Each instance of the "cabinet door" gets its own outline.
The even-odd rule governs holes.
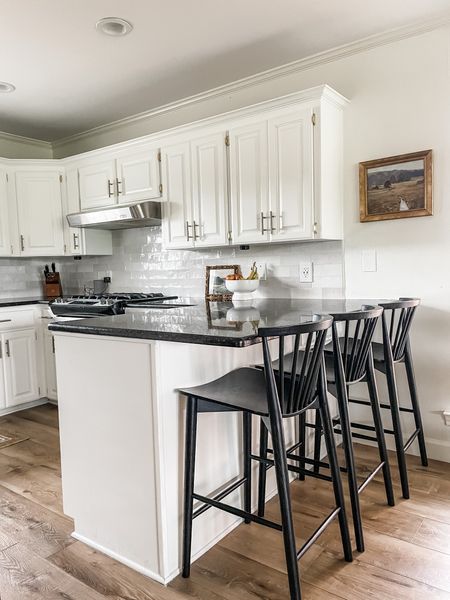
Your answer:
[[[47,387],[46,394],[49,399],[56,400],[57,398],[57,389],[56,370],[55,351],[54,336],[47,328],[44,333],[45,362],[46,376]]]
[[[11,246],[9,228],[8,192],[7,177],[6,169],[0,168],[0,256],[8,256],[12,255]]]
[[[64,240],[62,214],[62,202],[60,173],[56,171],[32,171],[22,172],[18,171],[16,175],[16,192],[20,239],[21,255],[26,256],[60,256],[64,254]]]
[[[11,331],[2,335],[2,346],[5,366],[4,370],[6,395],[6,407],[10,407],[35,400],[39,398],[39,390],[36,360],[36,333],[34,329],[26,329],[18,331]]]
[[[234,128],[229,130],[230,145],[229,149],[230,161],[230,186],[232,229],[232,239],[234,243],[241,243],[260,242],[268,240],[268,222],[267,217],[268,207],[267,134],[267,121]]]
[[[155,149],[144,151],[117,159],[117,192],[120,203],[128,203],[155,198],[161,197],[160,182],[160,171],[159,150]]]
[[[193,246],[192,199],[190,167],[190,146],[188,142],[165,148],[162,152],[162,169],[164,193],[167,201],[163,203],[164,218],[163,223],[163,229],[165,244],[167,248],[184,248]]]
[[[275,241],[307,239],[313,238],[313,139],[312,110],[306,109],[297,113],[269,120],[269,190],[271,218],[271,239]]]
[[[116,173],[114,160],[108,160],[91,165],[79,168],[78,172],[79,176],[80,206],[82,211],[116,204],[117,200],[115,189],[116,189],[115,182]]]
[[[227,218],[227,182],[225,133],[218,133],[191,142],[192,176],[193,202],[195,237],[195,247],[226,245],[228,241]]]

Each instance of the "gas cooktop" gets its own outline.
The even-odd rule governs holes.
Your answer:
[[[50,302],[50,308],[54,315],[59,316],[75,316],[82,317],[123,314],[127,306],[132,306],[135,304],[144,305],[162,302],[169,300],[176,300],[178,296],[169,296],[162,293],[150,293],[114,292],[97,295],[74,295],[56,299]]]

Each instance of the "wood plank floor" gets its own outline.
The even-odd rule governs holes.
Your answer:
[[[193,600],[281,600],[288,597],[281,536],[278,532],[255,525],[241,525],[194,564],[190,580],[178,578],[165,588],[71,538],[72,522],[62,512],[57,411],[51,404],[0,418],[0,433],[26,435],[28,440],[0,450],[0,600]],[[401,499],[398,476],[394,468],[397,505],[391,509],[386,506],[382,481],[378,479],[367,487],[361,498],[366,538],[366,550],[350,564],[343,562],[337,526],[333,524],[300,562],[304,600],[450,600],[450,464],[432,461],[428,469],[422,468],[418,459],[410,456],[409,463],[412,497],[408,502]],[[319,523],[331,505],[329,483],[314,480],[292,484],[296,529],[299,544]],[[362,473],[376,460],[373,448],[357,446],[357,461]],[[268,515],[275,518],[279,514],[275,498],[268,505]]]

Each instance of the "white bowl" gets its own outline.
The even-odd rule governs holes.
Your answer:
[[[245,279],[241,280],[225,280],[225,284],[227,289],[233,294],[233,300],[243,300],[252,299],[252,294],[259,286],[259,279],[248,280]]]

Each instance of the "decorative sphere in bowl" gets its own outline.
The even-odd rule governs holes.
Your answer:
[[[233,300],[248,300],[253,298],[252,294],[259,286],[259,279],[242,279],[240,280],[225,280],[225,284],[227,289],[233,294]]]

